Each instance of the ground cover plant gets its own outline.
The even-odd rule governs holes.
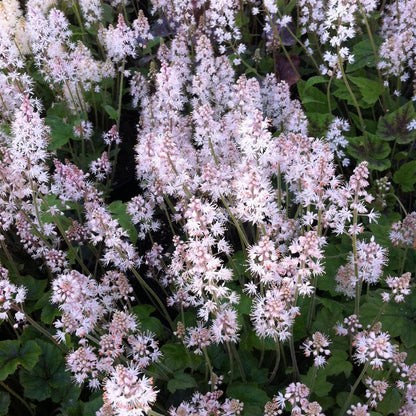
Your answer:
[[[132,415],[206,415],[411,416],[416,414],[416,295],[413,290],[416,259],[416,213],[413,200],[416,181],[415,138],[416,1],[278,0],[165,1],[111,0],[1,0],[0,11],[0,415]]]

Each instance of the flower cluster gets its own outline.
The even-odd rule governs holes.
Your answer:
[[[332,396],[346,378],[333,373],[344,357],[362,368],[340,414],[367,416],[379,407],[391,387],[402,394],[396,414],[406,416],[416,413],[416,364],[408,364],[394,337],[377,322],[385,308],[398,308],[411,293],[412,274],[403,272],[412,259],[397,256],[416,246],[416,212],[391,225],[391,258],[371,227],[378,217],[369,187],[374,183],[384,222],[393,217],[389,178],[400,184],[400,175],[389,172],[377,182],[373,170],[382,169],[390,136],[380,139],[372,133],[391,129],[404,118],[396,145],[411,144],[406,154],[397,152],[394,167],[409,167],[415,123],[413,108],[395,110],[400,117],[383,116],[376,124],[380,109],[388,113],[388,82],[382,76],[395,76],[408,87],[415,69],[415,1],[331,0],[280,2],[269,0],[172,1],[130,2],[126,0],[26,1],[24,11],[17,0],[0,1],[0,258],[9,269],[0,266],[0,321],[10,321],[21,344],[33,335],[18,323],[31,323],[51,340],[67,351],[65,363],[78,389],[102,390],[103,403],[96,416],[154,415],[160,403],[170,416],[197,415],[238,416],[265,401],[264,415],[322,416],[339,405],[338,400],[310,401],[324,386]],[[125,168],[116,163],[118,154],[130,160],[139,185],[128,195],[113,188]],[[367,285],[366,301],[375,287],[382,300],[379,314],[363,307],[363,285]],[[330,342],[320,318],[328,317],[337,335],[350,337],[338,340],[331,356]],[[295,380],[270,400],[274,388],[284,382],[283,364]],[[38,310],[47,300],[56,305],[52,322]],[[371,37],[371,17],[381,20],[380,39]],[[367,89],[377,82],[362,75],[375,68],[381,86]],[[364,61],[363,53],[380,45],[379,56]],[[253,399],[243,390],[259,391],[263,380],[270,387]],[[22,374],[40,364],[34,352],[32,368],[22,357]],[[137,141],[126,135],[132,119],[137,125]],[[326,297],[340,294],[349,298],[342,304]],[[305,357],[315,360],[305,376]],[[366,399],[358,402],[355,395],[358,385]],[[295,43],[307,53],[290,54]],[[291,366],[280,356],[290,351]],[[311,76],[309,61],[321,75]],[[385,268],[398,277],[382,277]],[[336,382],[320,383],[330,374]],[[344,370],[350,381],[357,372]],[[18,285],[30,274],[27,287]],[[330,359],[331,370],[320,370]],[[21,264],[19,250],[24,250],[25,262]],[[205,378],[206,386],[192,391]],[[39,314],[42,326],[31,318]],[[257,36],[262,47],[254,49]],[[18,377],[26,392],[24,376]],[[361,155],[350,161],[346,156]]]
[[[310,402],[308,399],[310,392],[309,388],[304,384],[298,382],[296,383],[292,383],[285,389],[285,394],[279,393],[278,395],[274,396],[271,402],[266,403],[264,413],[265,416],[270,416],[282,414],[286,407],[286,402],[291,406],[291,415],[320,416],[326,416],[322,412],[322,407],[316,402]]]
[[[330,344],[329,339],[323,334],[319,332],[315,332],[312,336],[312,340],[308,339],[303,343],[303,347],[305,356],[308,357],[312,355],[314,358],[314,366],[319,368],[326,364],[327,358],[330,354],[330,350],[327,348]]]
[[[8,270],[1,266],[0,267],[0,321],[7,320],[12,316],[16,322],[15,327],[17,327],[18,323],[25,320],[25,315],[22,310],[22,305],[25,301],[27,290],[24,286],[17,286],[10,282],[8,275]]]
[[[393,358],[395,348],[390,341],[390,335],[386,332],[382,332],[380,323],[379,323],[370,328],[359,332],[355,335],[353,343],[355,347],[356,351],[354,355],[355,360],[360,364],[369,363],[373,369],[382,369],[385,362]]]

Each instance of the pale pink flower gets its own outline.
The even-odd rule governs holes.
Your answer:
[[[410,287],[411,273],[407,272],[400,277],[387,277],[386,282],[390,289],[391,289],[391,293],[383,292],[382,295],[384,301],[388,301],[392,299],[397,303],[404,302],[404,297],[411,293]]]
[[[326,336],[319,332],[315,332],[312,336],[312,340],[308,339],[303,343],[302,348],[304,349],[304,353],[306,357],[313,356],[314,358],[314,363],[315,367],[321,367],[325,365],[327,358],[330,354],[330,350],[327,348],[330,343],[329,339]]]
[[[294,322],[295,317],[299,314],[299,308],[290,305],[286,298],[285,293],[277,288],[271,288],[265,292],[265,296],[259,296],[254,300],[251,315],[252,320],[256,334],[261,338],[269,337],[283,341],[290,337],[290,330]]]
[[[347,409],[347,414],[351,416],[370,416],[370,413],[367,405],[364,405],[360,403],[355,404],[357,405],[351,405],[351,406],[348,411]]]
[[[369,403],[370,407],[376,408],[378,403],[382,401],[389,385],[385,380],[374,380],[371,378],[367,378],[365,381],[368,387],[366,391],[366,396],[368,400],[369,398]]]
[[[356,334],[354,338],[353,344],[356,350],[354,357],[357,362],[361,364],[368,362],[373,366],[371,368],[382,369],[384,362],[392,358],[394,353],[394,349],[390,341],[390,335],[386,332],[382,332],[377,328],[375,329],[365,330]]]
[[[134,366],[126,367],[122,365],[117,365],[111,373],[109,377],[104,381],[104,394],[103,399],[105,404],[110,405],[115,415],[121,416],[126,415],[126,411],[139,416],[145,415],[150,409],[156,399],[157,391],[152,387],[153,380],[141,374],[139,368]]]
[[[25,321],[25,315],[20,311],[26,298],[27,290],[24,286],[17,286],[10,282],[8,275],[8,270],[0,265],[0,321],[8,320],[8,314],[11,313],[17,323]]]
[[[103,152],[101,156],[97,159],[92,161],[90,164],[90,169],[91,173],[95,176],[98,181],[102,181],[106,179],[106,178],[111,172],[112,167],[111,166],[110,161],[109,161],[107,152]]]
[[[101,27],[98,33],[101,42],[107,52],[107,56],[116,63],[119,63],[129,56],[134,57],[136,56],[136,48],[137,44],[135,31],[127,26],[121,13],[118,16],[118,22],[116,26],[111,25],[107,28]]]
[[[95,353],[91,347],[85,347],[81,346],[76,350],[70,353],[66,357],[66,361],[68,369],[73,373],[73,377],[76,384],[81,385],[89,378],[95,379],[98,375],[97,364],[98,359]]]

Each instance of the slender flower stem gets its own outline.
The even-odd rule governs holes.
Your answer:
[[[5,253],[10,266],[17,277],[21,276],[20,275],[20,273],[7,247],[7,246],[2,238],[0,238],[0,244],[3,251]]]
[[[162,414],[152,410],[148,410],[147,413],[148,415],[153,416],[165,416]]]
[[[232,351],[237,363],[242,379],[245,384],[246,380],[247,382],[245,372],[239,355],[235,345],[234,343],[231,343],[231,347]]]
[[[312,378],[310,386],[308,386],[312,394],[314,386],[316,381],[318,368],[314,365],[313,368]]]
[[[293,325],[291,328],[291,334],[289,342],[290,353],[292,362],[293,369],[293,373],[295,380],[299,380],[300,376],[299,370],[296,357],[294,342],[293,335]]]
[[[203,348],[203,352],[207,367],[208,367],[210,375],[211,391],[214,391],[215,385],[215,376],[214,374],[212,365],[206,348]]]
[[[67,352],[67,348],[66,348],[59,343],[47,330],[40,325],[27,314],[24,310],[19,308],[16,306],[14,309],[24,314],[25,316],[26,321],[30,323],[34,328],[44,335],[49,339],[53,341],[53,342],[61,351],[65,353]]]
[[[353,102],[359,118],[360,124],[361,129],[363,133],[364,142],[364,146],[367,153],[369,150],[366,131],[366,127],[364,121],[360,107],[353,91],[352,90],[345,72],[342,60],[338,50],[338,57],[339,65],[344,83],[346,87],[348,92],[350,95]]]
[[[279,341],[276,341],[276,355],[275,364],[273,369],[266,383],[266,385],[270,384],[274,379],[276,376],[280,363],[281,354],[280,353],[280,345]]]
[[[27,408],[30,414],[30,415],[34,416],[35,414],[30,406],[20,395],[10,388],[7,384],[2,381],[0,381],[0,386],[18,400]]]
[[[361,288],[361,284],[358,267],[357,239],[355,231],[352,236],[353,256],[354,276],[355,274],[356,283],[355,290],[356,288],[355,299],[355,306],[354,311],[355,315],[359,316],[360,304]],[[353,224],[356,226],[358,222],[358,214],[357,209],[354,209],[353,214]],[[354,203],[357,204],[357,192]]]
[[[370,42],[374,54],[375,64],[380,84],[382,88],[382,107],[384,112],[386,112],[385,90],[384,83],[379,66],[379,59],[376,46],[375,44],[373,35],[367,17],[363,8],[360,1],[357,2],[357,3],[364,20],[364,23],[366,27]]]
[[[230,379],[229,383],[230,385],[232,384],[234,369],[234,359],[231,351],[230,344],[227,340],[226,345],[229,358],[230,368],[229,375],[230,373]]]
[[[350,404],[353,397],[355,391],[365,374],[366,373],[369,366],[369,362],[367,361],[364,366],[359,376],[356,381],[352,387],[350,392],[345,402],[341,412],[340,415],[344,415]]]
[[[279,47],[280,45],[282,49],[285,56],[293,70],[296,75],[296,76],[300,77],[299,71],[298,70],[292,61],[292,60],[287,50],[275,25],[272,22],[272,27],[273,29],[274,35],[279,42]],[[273,21],[271,16],[268,10],[266,8],[265,12],[268,17],[270,22],[271,22]]]
[[[161,311],[168,322],[171,328],[173,332],[175,329],[173,322],[168,313],[162,301],[161,301],[159,297],[153,290],[145,281],[137,271],[133,268],[130,268],[131,271],[140,283],[145,290],[148,291],[159,306],[161,310]]]
[[[250,245],[244,231],[242,229],[240,224],[232,213],[230,208],[228,204],[223,195],[221,195],[221,199],[236,228],[242,243],[243,249],[248,247]]]

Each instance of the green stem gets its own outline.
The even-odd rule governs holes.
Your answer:
[[[291,335],[289,341],[290,352],[292,363],[293,368],[293,372],[295,380],[299,380],[300,379],[300,375],[296,357],[294,342],[293,330],[293,326],[292,325],[291,331]]]
[[[232,213],[224,196],[222,194],[220,197],[225,207],[233,222],[236,227],[238,233],[242,243],[242,247],[243,249],[249,247],[249,243],[247,238],[239,223]]]
[[[274,367],[266,383],[266,385],[270,384],[274,379],[276,376],[280,363],[280,356],[281,358],[280,349],[280,345],[279,341],[277,341],[276,346],[276,358]]]
[[[360,374],[353,386],[347,398],[340,414],[340,416],[343,416],[348,408],[352,399],[353,395],[355,391],[365,374],[369,366],[369,362],[367,361],[364,366],[363,369]]]
[[[8,392],[14,397],[22,403],[28,410],[30,414],[30,415],[34,416],[35,414],[27,402],[17,393],[8,386],[7,385],[7,384],[2,381],[0,381],[0,386],[6,390]]]
[[[401,276],[403,274],[406,260],[407,255],[408,251],[408,247],[407,246],[404,250],[403,256],[401,260],[400,259],[399,276]]]
[[[358,1],[358,6],[363,17],[369,38],[371,46],[373,50],[375,60],[375,64],[379,80],[382,90],[382,106],[384,113],[386,112],[385,89],[384,84],[379,66],[379,62],[377,50],[374,40],[371,28],[370,27],[367,17],[364,10],[363,9],[360,1]]]
[[[173,322],[168,313],[163,303],[157,295],[153,290],[145,281],[140,275],[137,271],[136,269],[132,268],[130,270],[134,275],[140,283],[145,290],[147,290],[152,296],[159,306],[164,316],[168,322],[173,332],[175,329]]]
[[[242,379],[243,382],[246,383],[246,378],[244,369],[238,352],[234,343],[231,343],[231,347],[232,351],[237,363]]]
[[[117,126],[117,131],[119,131],[121,115],[122,100],[123,94],[124,71],[125,65],[125,56],[123,56],[122,67],[121,66],[120,76],[120,80],[118,92],[118,111],[116,124]]]
[[[351,97],[357,112],[358,118],[359,116],[360,126],[363,133],[365,151],[368,152],[369,149],[367,139],[366,129],[361,111],[360,107],[348,81],[348,79],[344,69],[343,62],[338,49],[338,60],[340,69],[344,83]]]
[[[229,383],[231,385],[233,380],[234,366],[234,359],[231,351],[230,344],[227,340],[226,345],[229,358],[230,367],[229,376],[230,374]]]
[[[152,410],[148,410],[147,413],[148,415],[153,416],[165,416],[162,414]]]
[[[396,201],[399,205],[403,212],[406,217],[407,215],[407,211],[400,199],[393,193],[394,194],[392,194]]]
[[[7,259],[9,263],[9,267],[11,267],[16,277],[20,277],[20,273],[17,267],[15,262],[12,257],[3,239],[0,236],[0,244],[3,250],[6,255]]]
[[[272,23],[272,27],[273,29],[274,35],[279,41],[279,43],[282,49],[285,56],[293,70],[296,75],[296,76],[300,77],[299,71],[298,70],[293,63],[287,50],[283,43],[281,38],[275,25]],[[267,9],[265,11],[267,16],[268,16],[270,22],[272,22],[271,16]]]
[[[356,316],[359,317],[361,288],[361,284],[358,267],[357,239],[355,231],[352,235],[353,257],[354,274],[356,279],[355,296],[355,305],[354,312]],[[353,225],[357,226],[358,220],[358,214],[357,209],[354,209],[353,214]],[[354,203],[357,204],[357,191]]]
[[[76,18],[80,27],[82,37],[85,42],[85,34],[83,25],[82,20],[78,7],[78,3],[77,1],[73,3],[73,7]]]
[[[312,61],[313,65],[314,65],[317,72],[320,73],[319,65],[317,63],[312,54],[310,54],[308,49],[300,39],[294,34],[290,28],[290,26],[286,26],[285,29],[298,43],[304,50],[305,52]],[[279,9],[277,9],[279,17],[282,18],[282,14]]]
[[[56,340],[49,332],[30,317],[24,310],[17,307],[17,306],[13,308],[22,313],[24,313],[26,321],[30,323],[32,326],[49,339],[53,341],[53,342],[62,352],[66,353],[67,349],[64,347],[58,342]]]
[[[314,365],[313,370],[311,383],[309,387],[311,394],[313,391],[313,390],[316,380],[317,376],[317,372],[318,368]]]
[[[211,391],[214,391],[215,385],[215,376],[214,374],[212,365],[206,348],[203,348],[203,352],[205,360],[206,360],[206,364],[208,367],[210,375],[211,389]]]

